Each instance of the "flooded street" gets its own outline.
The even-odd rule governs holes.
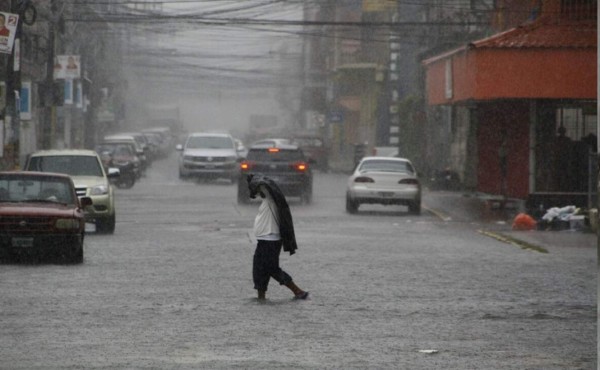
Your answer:
[[[0,264],[0,369],[176,369],[377,368],[450,369],[485,368],[594,369],[596,337],[595,271],[594,250],[573,250],[559,256],[512,248],[477,233],[469,223],[445,222],[426,210],[421,216],[409,215],[404,207],[367,206],[354,216],[344,211],[344,183],[347,175],[315,173],[314,203],[306,206],[290,198],[299,248],[294,257],[282,252],[281,263],[298,284],[312,293],[309,301],[295,301],[288,290],[271,281],[265,304],[256,301],[251,274],[253,247],[249,238],[258,204],[238,206],[235,200],[236,186],[226,182],[198,183],[178,180],[175,156],[154,163],[147,176],[131,189],[117,191],[117,222],[115,235],[87,234],[84,263],[80,265],[30,264]]]

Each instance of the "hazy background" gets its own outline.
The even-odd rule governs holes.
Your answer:
[[[144,125],[146,107],[167,106],[178,106],[185,126],[189,131],[206,130],[228,130],[237,133],[246,131],[250,114],[276,114],[280,125],[292,124],[298,114],[300,98],[302,65],[301,26],[291,25],[247,24],[264,20],[302,20],[302,2],[289,2],[256,0],[246,1],[221,1],[181,1],[165,2],[148,12],[149,22],[127,24],[130,39],[125,68],[128,86],[126,119],[129,124]]]

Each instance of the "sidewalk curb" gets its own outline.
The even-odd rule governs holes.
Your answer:
[[[443,221],[447,222],[452,220],[452,217],[449,216],[440,211],[428,207],[424,205],[422,205],[422,208],[431,213],[442,220]]]
[[[547,254],[549,253],[547,249],[534,244],[517,239],[503,234],[479,229],[477,232],[481,234],[492,238],[505,243],[513,245],[525,250],[530,250],[535,251],[541,253]]]

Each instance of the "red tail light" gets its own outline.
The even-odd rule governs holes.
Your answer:
[[[308,169],[308,164],[304,162],[297,162],[293,164],[292,167],[298,171],[303,172],[307,171]]]
[[[398,182],[399,184],[410,185],[419,185],[419,181],[416,179],[403,179]]]
[[[271,153],[276,153],[280,151],[280,149],[278,148],[268,148],[268,152]]]
[[[372,178],[364,176],[360,176],[360,177],[355,178],[354,182],[357,183],[373,183],[375,182]]]

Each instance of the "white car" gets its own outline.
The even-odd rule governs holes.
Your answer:
[[[238,172],[238,155],[234,138],[230,135],[225,133],[193,133],[189,135],[184,145],[177,145],[176,149],[181,152],[179,160],[179,178],[184,179],[192,177],[209,179],[224,178],[228,179],[233,183],[237,182]]]
[[[346,203],[346,209],[348,213],[356,213],[360,204],[406,205],[411,214],[421,214],[421,186],[416,172],[412,164],[408,159],[391,157],[364,157],[359,163],[347,182]]]

